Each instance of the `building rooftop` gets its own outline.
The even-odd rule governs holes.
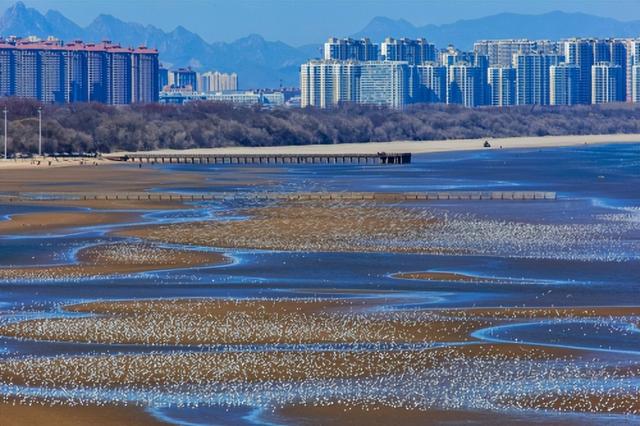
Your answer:
[[[10,37],[6,39],[0,39],[0,49],[37,50],[44,49],[48,50],[73,51],[90,51],[101,52],[124,53],[158,54],[158,50],[144,46],[140,46],[136,48],[128,47],[123,47],[119,44],[107,40],[97,43],[88,42],[86,43],[80,40],[74,40],[65,44],[61,40],[53,39],[41,40],[33,37],[25,38],[20,38]]]

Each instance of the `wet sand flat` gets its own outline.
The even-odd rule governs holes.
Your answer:
[[[86,200],[80,195],[71,194],[67,199],[56,199],[40,200],[29,198],[11,199],[10,203],[19,205],[47,207],[50,206],[91,209],[103,213],[108,213],[113,210],[132,210],[137,211],[172,210],[185,209],[185,205],[184,201],[177,198],[169,199],[169,197],[163,197],[163,199],[146,199],[143,195],[139,201],[134,195],[127,200],[126,196],[118,198],[112,197],[108,199],[91,199],[90,195]],[[0,201],[4,201],[1,197]]]
[[[127,223],[136,220],[139,216],[133,213],[88,211],[84,212],[50,212],[21,214],[12,216],[9,220],[0,221],[0,234],[31,234],[58,231],[71,228],[95,226],[108,224]]]
[[[171,225],[162,224],[115,231],[119,235],[140,237],[144,242],[94,245],[77,252],[77,265],[39,268],[21,267],[0,269],[7,279],[55,277],[66,279],[65,286],[37,286],[40,294],[52,291],[57,301],[42,297],[8,310],[10,315],[26,312],[28,320],[0,325],[0,337],[7,336],[8,352],[0,354],[0,384],[8,393],[0,396],[0,414],[17,421],[69,424],[106,424],[105,416],[119,424],[156,424],[143,410],[97,405],[130,401],[153,406],[156,402],[180,413],[181,404],[207,407],[193,417],[205,423],[207,414],[227,407],[216,398],[222,394],[231,408],[264,407],[267,420],[292,424],[339,424],[524,423],[539,416],[514,413],[518,409],[564,412],[639,414],[637,387],[640,364],[618,352],[632,345],[611,345],[611,352],[561,348],[562,338],[554,335],[565,323],[596,324],[604,335],[639,322],[640,306],[581,306],[554,308],[553,304],[619,303],[612,299],[562,299],[564,279],[572,283],[572,268],[565,274],[549,269],[543,275],[563,279],[553,287],[532,279],[520,298],[492,298],[491,291],[508,297],[518,283],[501,287],[502,280],[465,273],[465,258],[448,259],[406,256],[397,265],[385,254],[385,268],[363,261],[347,273],[326,262],[327,276],[299,269],[287,276],[293,265],[315,265],[316,252],[352,252],[502,255],[488,250],[507,241],[501,253],[532,256],[526,260],[505,260],[505,275],[511,275],[517,262],[531,264],[548,253],[565,255],[567,259],[582,260],[579,253],[568,250],[592,239],[589,255],[608,246],[586,231],[610,233],[613,240],[622,241],[613,225],[600,216],[598,225],[566,224],[566,233],[553,223],[539,224],[526,215],[506,220],[487,213],[451,213],[447,222],[432,208],[383,202],[277,202],[266,199],[263,207],[246,208],[245,201],[233,202],[229,221],[215,211],[209,219]],[[83,166],[51,169],[56,178],[47,184],[42,168],[33,168],[37,176],[12,188],[58,196],[101,191],[170,191],[176,188],[206,188],[221,183],[204,180],[205,173],[176,172],[176,182],[165,170],[119,164],[93,166],[95,178]],[[162,247],[163,242],[225,248],[281,250],[298,253],[253,253],[245,259],[267,259],[267,263],[239,261],[230,271],[207,271],[200,286],[182,278],[193,271],[162,275],[157,286],[132,276],[88,290],[74,285],[95,276],[214,265],[228,261],[224,254]],[[488,296],[477,308],[455,308],[456,303],[442,303],[440,309],[410,308],[416,292],[441,291],[445,284],[402,282],[384,277],[401,270],[394,278],[446,282],[452,293]],[[480,339],[491,335],[474,332],[491,326],[552,322],[555,328],[539,344],[525,332],[513,343],[488,343]],[[77,200],[31,201],[35,203],[107,209],[169,209],[190,207],[177,201]],[[82,222],[83,218],[60,218],[55,211],[49,217],[25,215],[33,227],[40,225],[62,230]],[[504,308],[499,306],[530,306],[526,297],[553,289],[553,297],[542,299],[548,308]],[[309,299],[260,299],[265,296],[300,293],[308,290]],[[496,274],[500,264],[484,269],[471,261],[467,270]],[[585,326],[584,347],[597,348],[599,335],[589,336]],[[234,174],[232,181],[250,185],[250,171]],[[104,223],[122,223],[110,213],[99,211]],[[321,296],[325,279],[336,289]],[[43,318],[60,310],[60,317],[33,319],[42,310]],[[65,407],[27,407],[30,402]],[[255,299],[223,299],[237,294]],[[544,325],[531,333],[547,333]],[[45,356],[33,349],[46,346]],[[615,268],[603,264],[604,274]],[[83,300],[100,301],[68,305]]]
[[[81,426],[85,425],[102,426],[120,426],[124,425],[143,426],[166,425],[148,414],[141,408],[110,406],[55,406],[22,404],[18,402],[0,402],[0,418],[2,426],[49,426],[53,425],[62,426]]]
[[[143,192],[153,189],[159,192],[172,189],[188,187],[193,188],[205,188],[228,184],[252,186],[266,183],[263,179],[256,177],[256,170],[242,169],[233,174],[226,174],[227,181],[209,180],[207,174],[173,170],[169,171],[145,165],[140,169],[137,164],[108,162],[99,166],[24,169],[4,169],[0,166],[0,179],[3,183],[2,192],[7,193],[47,193],[51,194],[62,193],[92,193]]]
[[[239,214],[248,215],[248,219],[241,221],[207,221],[136,228],[120,231],[119,235],[134,236],[146,239],[177,243],[229,248],[252,248],[274,250],[354,252],[447,253],[451,251],[424,241],[423,233],[438,223],[437,219],[425,210],[389,206],[384,204],[291,202],[278,205],[240,211]]]
[[[392,204],[375,200],[361,201],[300,201],[269,202],[263,207],[239,208],[233,212],[244,220],[208,220],[127,228],[120,235],[173,243],[229,248],[308,252],[406,253],[462,256],[467,255],[499,256],[504,257],[573,260],[626,260],[633,256],[628,254],[611,255],[600,250],[603,245],[613,245],[640,229],[638,223],[613,215],[602,217],[603,221],[594,226],[580,223],[541,223],[516,219],[498,220],[489,215],[479,215],[462,212],[449,212],[445,209],[426,205]],[[465,277],[444,277],[460,280]]]
[[[365,408],[346,406],[336,402],[323,406],[293,406],[282,408],[271,414],[265,414],[266,421],[283,422],[307,426],[334,424],[353,426],[385,426],[394,424],[398,425],[417,426],[429,425],[492,424],[540,424],[544,419],[543,415],[501,413],[496,411],[432,410],[416,410],[379,406]],[[581,425],[580,420],[562,419],[556,416],[548,420],[557,425]]]
[[[78,251],[78,264],[42,267],[6,267],[0,268],[0,279],[11,280],[22,280],[59,279],[63,278],[72,279],[86,277],[132,273],[164,269],[175,269],[207,265],[216,265],[226,263],[230,260],[221,253],[163,248],[143,243],[127,243],[123,242],[93,246]]]

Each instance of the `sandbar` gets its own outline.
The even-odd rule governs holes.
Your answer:
[[[75,279],[86,277],[124,274],[166,269],[177,269],[208,265],[217,265],[229,262],[228,258],[220,253],[158,247],[147,243],[130,243],[123,242],[117,243],[103,244],[82,249],[77,253],[78,264],[50,266],[18,267],[7,266],[0,268],[0,280],[42,280],[66,278]]]
[[[118,234],[165,242],[228,248],[249,248],[275,250],[321,252],[395,252],[441,254],[453,254],[454,251],[425,241],[426,231],[441,223],[439,219],[424,209],[398,207],[373,203],[291,202],[276,205],[243,210],[238,213],[249,217],[244,221],[204,221],[132,228],[118,232]]]

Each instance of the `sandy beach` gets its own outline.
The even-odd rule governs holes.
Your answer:
[[[413,141],[371,142],[322,145],[315,144],[307,145],[293,145],[262,147],[228,147],[175,150],[168,149],[148,151],[145,153],[162,154],[174,153],[183,154],[316,154],[375,154],[381,152],[403,152],[416,154],[480,150],[487,149],[482,146],[488,140],[494,149],[530,149],[602,144],[640,143],[640,134],[608,134],[606,135],[581,135],[559,136],[464,139]],[[94,158],[65,158],[41,157],[18,159],[0,160],[0,170],[50,170],[56,168],[72,168],[94,169],[98,166],[113,164],[112,159],[117,159],[131,152],[117,151]]]
[[[100,157],[92,158],[60,158],[43,156],[41,157],[26,158],[6,159],[8,160],[0,159],[0,169],[9,169],[13,170],[20,169],[48,169],[66,167],[80,167],[91,168],[100,165],[108,164],[109,160]]]
[[[640,134],[612,134],[610,135],[588,135],[496,138],[439,140],[427,141],[405,141],[352,143],[325,145],[282,146],[262,147],[232,147],[201,149],[177,150],[162,150],[152,151],[148,153],[163,154],[173,153],[188,154],[325,154],[375,154],[379,152],[403,152],[416,154],[429,153],[482,150],[484,141],[489,141],[493,149],[551,148],[558,147],[616,143],[640,143]],[[126,154],[124,151],[104,155],[105,158],[114,158],[121,157]]]

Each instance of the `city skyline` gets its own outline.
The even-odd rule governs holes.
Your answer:
[[[82,3],[80,8],[78,0],[29,0],[23,3],[44,13],[51,9],[57,11],[84,27],[101,14],[109,14],[126,22],[135,22],[156,27],[166,31],[171,31],[180,26],[197,33],[208,42],[230,42],[251,34],[259,34],[270,40],[280,40],[295,46],[322,42],[330,34],[342,37],[354,34],[376,17],[384,17],[395,20],[403,20],[415,26],[448,24],[469,19],[477,19],[500,13],[512,13],[536,15],[556,11],[585,13],[601,17],[611,18],[626,22],[640,19],[640,3],[630,0],[615,1],[615,8],[610,0],[566,0],[561,3],[551,0],[528,2],[497,0],[481,3],[469,0],[454,0],[444,3],[436,1],[395,0],[282,0],[267,2],[251,0],[228,1],[204,0],[187,0],[176,2],[143,0],[134,2],[119,0],[100,0]],[[15,4],[15,0],[0,0],[0,8],[5,9]],[[151,14],[147,13],[151,8],[155,11]],[[186,12],[198,10],[196,14]]]
[[[301,66],[300,75],[301,107],[329,108],[345,103],[376,105],[400,109],[410,104],[427,103],[459,104],[468,107],[484,106],[596,104],[618,102],[638,102],[640,58],[640,38],[573,38],[558,40],[500,39],[475,41],[473,51],[461,51],[450,45],[445,49],[437,50],[434,45],[423,39],[387,38],[379,45],[367,39],[339,39],[331,36],[324,45],[323,60],[310,60]]]

